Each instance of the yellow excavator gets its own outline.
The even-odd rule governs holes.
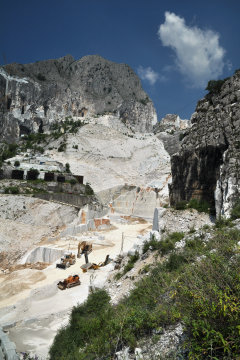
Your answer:
[[[89,243],[85,241],[80,242],[82,243],[79,242],[78,247],[78,252],[77,257],[80,258],[84,253],[86,265],[88,262],[88,256],[92,251],[92,244]]]

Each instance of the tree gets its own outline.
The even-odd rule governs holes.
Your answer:
[[[70,165],[71,164],[67,163],[65,165],[66,172],[70,173]]]

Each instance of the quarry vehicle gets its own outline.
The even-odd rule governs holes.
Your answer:
[[[65,289],[80,285],[81,284],[80,280],[79,275],[70,275],[70,276],[62,281],[60,281],[57,285],[60,290],[65,290]]]
[[[112,261],[109,257],[109,255],[107,255],[104,262],[100,262],[99,264],[91,263],[86,262],[86,264],[83,264],[81,267],[81,268],[84,273],[88,271],[89,270],[97,270],[102,267],[107,265],[108,264]]]
[[[65,269],[76,263],[76,259],[75,255],[71,253],[68,253],[66,254],[61,258],[60,263],[56,264],[56,267],[59,268]]]
[[[79,241],[78,248],[78,252],[77,257],[80,258],[83,253],[85,257],[85,259],[86,265],[88,262],[88,256],[92,251],[92,244],[87,243],[86,241],[82,241],[81,244]]]

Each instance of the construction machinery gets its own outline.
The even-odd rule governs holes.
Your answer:
[[[101,267],[105,266],[111,262],[111,258],[110,260],[109,255],[107,255],[104,262],[100,262],[99,264],[91,263],[87,263],[82,265],[81,268],[83,272],[87,272],[89,270],[97,270]]]
[[[57,262],[56,267],[59,268],[65,269],[76,263],[76,258],[74,254],[70,253],[65,253],[63,257],[61,257],[60,263],[58,263]]]
[[[92,251],[92,244],[89,243],[85,241],[80,242],[82,243],[79,242],[78,247],[78,252],[77,257],[80,258],[83,253],[85,257],[85,259],[86,265],[88,262],[88,256]]]
[[[65,289],[80,285],[81,284],[80,280],[79,275],[70,275],[70,276],[62,281],[60,281],[57,285],[60,290],[65,290]]]

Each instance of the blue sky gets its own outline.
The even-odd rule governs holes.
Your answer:
[[[206,94],[204,90],[208,80],[222,78],[232,75],[234,71],[240,67],[240,2],[236,0],[203,0],[196,2],[188,0],[81,0],[0,0],[1,10],[0,35],[0,64],[13,62],[24,63],[34,62],[40,60],[60,57],[70,53],[77,59],[89,54],[98,54],[112,61],[129,64],[142,79],[142,85],[153,101],[160,119],[167,113],[177,113],[182,118],[189,118],[194,111],[197,101]]]

